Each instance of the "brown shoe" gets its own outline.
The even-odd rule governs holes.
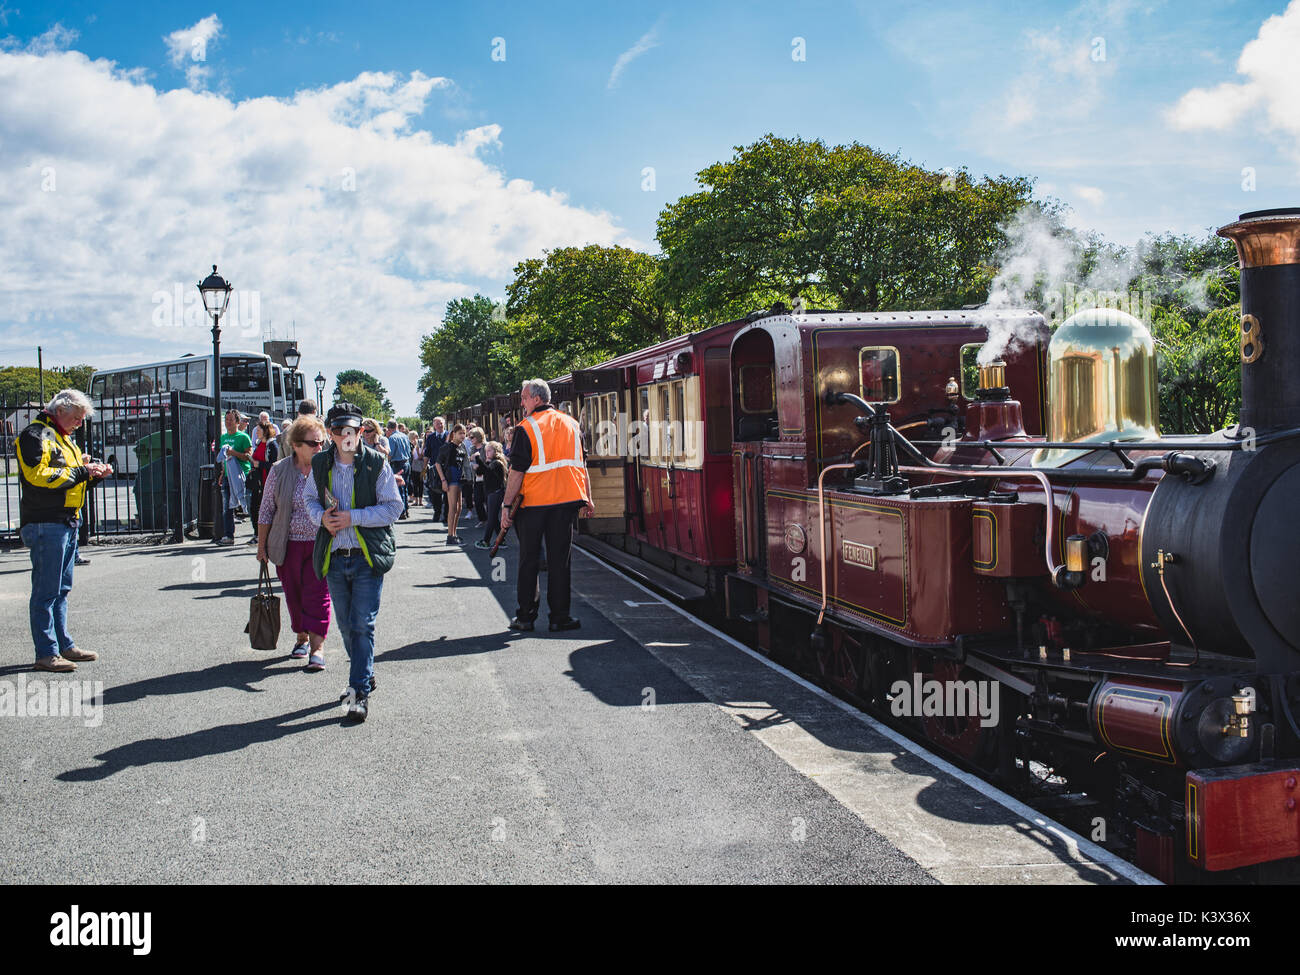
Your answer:
[[[83,651],[74,647],[62,651],[62,657],[66,660],[77,662],[86,662],[98,660],[98,655],[96,651]]]
[[[74,671],[77,665],[73,662],[64,658],[59,655],[48,656],[35,661],[35,669],[38,670],[59,673],[64,673]]]

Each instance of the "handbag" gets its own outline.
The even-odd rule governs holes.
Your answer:
[[[267,651],[276,651],[281,626],[280,599],[273,593],[268,564],[263,562],[260,570],[257,593],[250,601],[250,619],[244,631],[249,634],[252,649]]]

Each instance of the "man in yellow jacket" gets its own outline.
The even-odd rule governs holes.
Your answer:
[[[17,451],[20,469],[20,533],[32,561],[32,591],[28,607],[37,669],[59,673],[76,670],[76,662],[97,660],[97,652],[79,650],[67,632],[67,596],[72,587],[73,569],[77,555],[79,516],[88,482],[113,474],[108,464],[86,463],[71,435],[94,410],[88,398],[78,390],[67,389],[58,393],[18,438]]]
[[[540,601],[538,578],[541,548],[544,538],[548,565],[547,594],[550,632],[578,629],[580,621],[571,617],[570,550],[577,513],[594,514],[580,430],[577,421],[551,406],[549,385],[539,378],[523,383],[520,402],[526,418],[516,427],[510,454],[511,468],[502,503],[502,529],[508,529],[512,523],[510,509],[522,490],[522,500],[515,522],[520,544],[516,616],[508,626],[517,631],[533,631]]]

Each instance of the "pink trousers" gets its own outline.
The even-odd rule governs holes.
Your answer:
[[[316,577],[312,562],[314,542],[288,540],[285,562],[276,568],[277,575],[281,582],[290,618],[291,627],[295,633],[309,632],[323,637],[327,636],[331,610],[330,597],[326,581]]]

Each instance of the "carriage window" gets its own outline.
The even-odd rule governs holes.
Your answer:
[[[672,383],[673,409],[673,455],[680,460],[686,456],[686,444],[687,436],[685,426],[687,421],[685,406],[684,381],[679,380]]]
[[[743,365],[739,370],[740,408],[744,414],[763,414],[775,411],[775,394],[773,372],[772,366],[760,364]]]
[[[669,384],[664,383],[658,386],[660,436],[656,451],[661,458],[670,459],[672,455],[672,446],[674,439],[672,432],[671,398]]]
[[[861,381],[861,396],[869,403],[893,403],[899,400],[899,384],[898,351],[891,347],[873,347],[862,349],[860,355]]]
[[[969,400],[973,400],[979,384],[978,365],[978,355],[984,343],[971,343],[961,346],[960,351],[960,383],[962,396]]]

